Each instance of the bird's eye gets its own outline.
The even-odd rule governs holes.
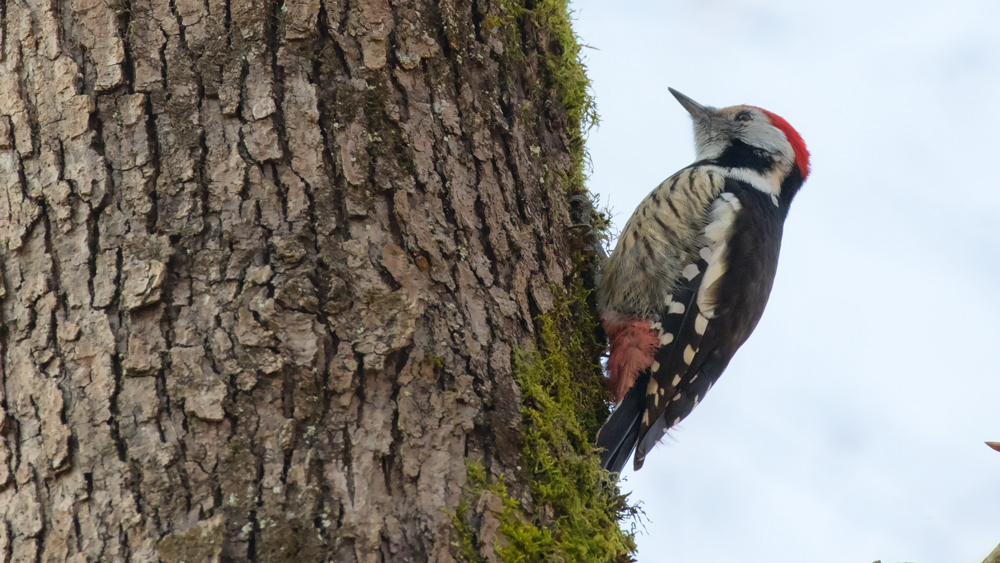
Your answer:
[[[741,111],[735,116],[735,120],[744,122],[753,120],[753,115],[748,111]]]

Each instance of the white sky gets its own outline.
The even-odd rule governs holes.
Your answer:
[[[1000,5],[995,1],[901,2],[843,0],[835,2],[724,0],[700,1],[575,0],[577,34],[596,50],[584,50],[602,121],[587,141],[594,164],[589,186],[613,208],[619,228],[652,187],[694,159],[689,117],[666,90],[670,85],[706,105],[756,104],[782,115],[803,135],[812,153],[813,173],[793,204],[786,228],[777,280],[763,320],[706,399],[624,484],[649,515],[645,533],[639,537],[639,561],[679,563],[745,562],[832,563],[937,563],[980,562],[1000,541],[1000,456],[982,443],[1000,439],[1000,188],[996,171],[1000,153]]]

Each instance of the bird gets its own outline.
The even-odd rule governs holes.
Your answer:
[[[607,360],[608,385],[615,407],[596,437],[603,469],[619,474],[634,450],[633,469],[640,470],[649,451],[702,401],[761,319],[774,282],[785,219],[792,201],[810,173],[810,154],[800,134],[781,116],[756,106],[738,105],[718,109],[700,104],[670,87],[671,93],[692,118],[697,160],[664,181],[644,198],[625,225],[610,256],[602,264],[596,299],[609,348]]]

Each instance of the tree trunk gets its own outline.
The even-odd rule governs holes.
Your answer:
[[[526,452],[573,458],[590,471],[589,439],[604,412],[588,290],[594,263],[586,251],[586,209],[572,222],[567,196],[583,194],[581,128],[590,110],[564,3],[546,0],[527,7],[505,0],[285,0],[0,0],[0,312],[0,561],[407,561],[498,560],[497,550],[522,550],[511,523],[534,526],[561,542],[565,509],[538,490],[554,473]],[[613,485],[595,483],[598,495],[613,546],[586,559],[628,552],[630,539],[613,525],[624,509]],[[557,435],[539,443],[532,416],[549,397],[570,410]],[[532,401],[522,402],[519,374],[561,370],[572,377],[557,383],[538,378]],[[569,368],[555,366],[561,355],[573,354]]]
[[[984,559],[983,563],[1000,563],[1000,546],[998,546]]]

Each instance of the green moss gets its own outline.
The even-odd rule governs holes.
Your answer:
[[[578,286],[573,293],[559,302],[553,311],[538,318],[539,350],[515,353],[515,378],[521,389],[524,442],[522,453],[532,506],[528,509],[509,496],[502,477],[491,481],[479,464],[469,464],[469,491],[474,499],[488,491],[502,499],[502,508],[496,515],[503,540],[494,547],[502,562],[609,562],[628,561],[635,548],[633,533],[621,530],[619,522],[635,513],[608,474],[602,470],[591,445],[599,425],[608,413],[602,390],[602,377],[597,357],[601,347],[594,337],[595,320],[591,314],[587,291]],[[458,554],[471,563],[480,562],[476,532],[463,518],[455,515]],[[458,515],[465,515],[469,509],[467,504],[459,507]]]
[[[456,557],[470,563],[482,563],[480,539],[480,501],[488,494],[498,497],[500,508],[493,510],[500,536],[493,547],[502,562],[629,562],[635,549],[634,534],[621,529],[620,522],[637,514],[606,471],[601,470],[593,445],[597,430],[609,413],[600,361],[605,345],[599,340],[593,290],[597,266],[594,247],[602,243],[608,224],[608,215],[590,208],[575,222],[590,224],[590,233],[573,230],[580,240],[572,242],[574,273],[567,279],[568,293],[556,287],[557,305],[536,319],[537,347],[514,353],[514,377],[521,390],[523,443],[521,467],[516,478],[518,496],[512,498],[503,475],[492,480],[480,464],[471,461],[468,466],[468,494],[454,515]],[[509,82],[522,75],[520,66],[538,60],[538,84],[526,86],[527,100],[512,109],[515,118],[540,130],[552,116],[542,109],[559,106],[554,115],[563,116],[571,164],[555,171],[567,197],[586,193],[584,169],[587,157],[583,138],[598,119],[566,0],[493,0],[483,23],[487,31],[498,35],[505,48],[500,58]]]
[[[504,51],[502,61],[509,65],[521,63],[525,60],[524,42],[520,29],[520,21],[527,12],[525,7],[507,0],[501,0],[492,4],[496,11],[487,15],[483,21],[484,28],[499,35],[504,46]]]
[[[302,551],[301,539],[305,535],[304,531],[315,528],[311,522],[305,521],[280,522],[266,516],[260,523],[260,541],[257,548],[259,560],[274,563],[286,562],[291,563],[302,561],[319,561],[323,558],[317,554],[312,557]]]
[[[543,97],[551,90],[566,113],[566,123],[571,161],[571,169],[561,174],[566,192],[570,195],[586,193],[584,167],[587,157],[584,142],[586,132],[599,121],[586,70],[580,56],[581,45],[572,28],[571,13],[566,0],[552,0],[528,1],[523,4],[514,0],[497,0],[483,22],[485,28],[499,35],[504,46],[502,62],[508,66],[507,78],[512,78],[517,72],[513,70],[526,60],[526,52],[534,50],[541,62],[540,92]],[[538,30],[538,41],[525,41],[524,29]],[[540,112],[534,109],[536,118]],[[526,103],[522,110],[531,106]]]
[[[549,55],[545,59],[547,82],[556,92],[562,105],[567,113],[570,148],[572,166],[566,178],[565,190],[569,195],[586,193],[584,167],[586,156],[584,137],[587,131],[599,121],[586,70],[580,56],[581,46],[572,28],[569,8],[566,0],[540,0],[531,11],[536,26],[546,31],[555,44],[549,47]]]
[[[444,365],[444,358],[436,356],[430,354],[426,354],[424,358],[424,362],[432,366],[436,369],[439,370],[443,369]]]

